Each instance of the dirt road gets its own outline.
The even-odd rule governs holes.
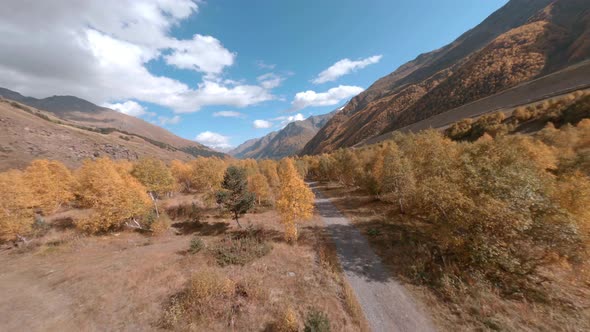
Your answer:
[[[380,259],[373,251],[368,242],[364,237],[315,186],[315,183],[310,183],[316,197],[316,207],[336,245],[338,257],[346,278],[357,298],[373,331],[417,331],[435,331],[433,324],[425,313],[411,297],[401,284],[392,278],[392,275],[382,263]]]

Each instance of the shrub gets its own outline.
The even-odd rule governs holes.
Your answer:
[[[518,120],[520,122],[524,122],[529,120],[534,117],[534,113],[527,108],[522,107],[518,107],[513,111],[512,116]]]
[[[483,134],[487,133],[494,137],[498,134],[506,132],[506,127],[501,124],[507,118],[503,112],[494,112],[496,113],[488,114],[484,115],[477,119],[473,125],[471,132],[470,139],[475,140],[482,136]]]
[[[233,304],[232,300],[236,292],[236,284],[229,278],[219,271],[207,268],[192,275],[185,290],[180,293],[173,296],[167,305],[160,323],[161,327],[178,329],[184,321],[189,325],[194,321],[202,321],[209,318],[222,319],[230,311]]]
[[[213,254],[216,258],[219,265],[223,266],[230,265],[243,265],[248,263],[269,253],[272,249],[271,245],[262,239],[256,234],[252,234],[252,232],[245,232],[237,234],[228,235],[214,246],[211,250]]]
[[[193,275],[190,280],[187,292],[187,299],[190,304],[198,307],[210,303],[213,299],[229,297],[235,292],[235,283],[220,272],[213,270],[203,270]]]
[[[202,214],[201,210],[197,204],[193,202],[190,204],[185,204],[169,207],[165,209],[167,213],[173,220],[185,219],[192,222],[198,222],[202,219]]]
[[[273,331],[280,332],[295,332],[299,331],[299,326],[296,313],[289,305],[281,311],[278,318],[273,327],[274,327]]]
[[[34,220],[34,213],[32,207],[33,194],[27,185],[25,178],[22,172],[15,170],[1,173],[0,174],[0,241],[10,241],[27,235],[31,230]]]
[[[194,254],[200,252],[205,246],[205,245],[201,238],[197,236],[194,236],[191,240],[190,244],[189,253]]]
[[[154,221],[149,225],[149,229],[151,230],[153,235],[160,235],[164,233],[169,229],[171,225],[171,221],[169,217],[166,213],[160,213],[160,215],[154,219]]]
[[[313,308],[308,313],[305,320],[304,327],[304,332],[329,332],[331,331],[330,327],[330,323],[327,315],[323,312]]]
[[[450,127],[445,130],[445,135],[450,138],[454,140],[461,140],[465,138],[470,136],[474,120],[470,118],[467,118],[452,124]]]

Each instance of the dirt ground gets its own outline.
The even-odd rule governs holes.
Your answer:
[[[267,329],[286,305],[294,309],[301,328],[306,313],[312,306],[327,313],[334,331],[357,331],[360,327],[353,317],[345,289],[334,269],[326,268],[323,250],[321,224],[317,217],[300,228],[301,238],[295,246],[282,241],[282,228],[274,211],[263,211],[244,216],[242,224],[262,228],[272,246],[269,254],[243,266],[235,265],[221,267],[206,249],[194,254],[188,253],[190,242],[195,235],[200,237],[207,246],[236,230],[235,223],[227,218],[204,216],[201,222],[189,224],[178,221],[168,233],[157,237],[126,231],[99,236],[86,236],[70,228],[59,219],[54,221],[50,232],[27,247],[21,248],[1,247],[0,255],[0,331],[84,331],[111,330],[142,331],[163,329],[160,323],[165,308],[171,297],[184,289],[192,274],[203,269],[217,269],[233,281],[246,282],[265,295],[259,299],[246,301],[237,313],[233,313],[231,319],[211,319],[204,317],[195,325],[187,326],[186,330],[233,331],[258,331]]]

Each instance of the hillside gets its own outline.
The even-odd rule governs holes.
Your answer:
[[[52,113],[43,111],[5,99],[0,99],[0,171],[12,168],[22,168],[35,159],[47,159],[58,160],[71,167],[78,166],[83,159],[105,156],[115,159],[125,159],[134,160],[144,156],[156,157],[169,161],[174,159],[189,160],[194,156],[174,147],[160,142],[139,136],[112,130],[97,130],[92,128],[80,126],[74,123],[58,118]]]
[[[112,129],[137,135],[147,139],[163,143],[184,151],[195,156],[199,156],[222,155],[196,142],[179,137],[173,134],[165,129],[149,123],[141,119],[131,116],[106,108],[98,106],[88,101],[72,96],[56,96],[40,99],[23,96],[20,93],[3,88],[0,88],[0,96],[23,104],[41,110],[49,112],[58,118],[79,126],[94,128]]]
[[[495,94],[528,81],[542,77],[582,61],[590,56],[590,3],[582,0],[512,0],[477,26],[465,33],[452,43],[432,52],[421,55],[400,67],[392,73],[380,79],[365,91],[352,99],[338,115],[333,117],[303,149],[303,154],[314,154],[354,145],[364,140],[401,128],[430,117]],[[527,100],[530,96],[523,94],[520,98]]]
[[[305,145],[328,121],[336,112],[336,111],[327,114],[315,116],[311,116],[305,120],[292,122],[279,131],[272,132],[263,137],[250,140],[245,142],[228,153],[236,158],[273,159],[278,159],[299,153]]]

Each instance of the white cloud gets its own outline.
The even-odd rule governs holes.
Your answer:
[[[101,106],[112,109],[130,116],[139,117],[147,114],[149,115],[153,115],[153,113],[147,112],[145,108],[137,102],[133,101],[126,101],[122,103],[106,103]]]
[[[181,120],[181,117],[177,115],[171,117],[161,116],[158,117],[158,123],[163,126],[168,125],[178,124]]]
[[[303,114],[299,113],[296,114],[291,116],[282,116],[272,119],[275,121],[279,121],[279,125],[280,127],[284,127],[288,124],[295,121],[300,121],[305,120],[305,116]]]
[[[284,79],[278,75],[277,75],[273,73],[268,73],[257,77],[258,82],[262,85],[261,86],[267,89],[272,89],[277,87],[281,84]]]
[[[234,111],[219,111],[213,113],[213,117],[243,117],[244,115],[242,113]]]
[[[268,128],[272,127],[272,123],[270,121],[264,120],[260,120],[254,120],[253,123],[253,127],[257,129],[261,129]]]
[[[258,68],[268,70],[272,70],[277,66],[274,64],[268,64],[261,60],[257,61],[256,60],[256,64]]]
[[[174,50],[171,54],[165,56],[164,58],[167,64],[176,66],[181,69],[189,69],[211,74],[220,74],[226,66],[230,66],[234,63],[235,54],[231,53],[221,45],[220,41],[210,36],[203,36],[196,33],[191,40],[175,40],[172,46]]]
[[[245,107],[276,98],[268,90],[260,86],[254,85],[243,85],[227,86],[207,79],[198,85],[198,89],[194,90],[188,90],[167,100],[161,100],[160,103],[166,106],[172,107],[177,113],[188,113],[197,111],[204,106],[223,105],[238,107]]]
[[[195,35],[191,39],[179,40],[170,35],[171,28],[198,11],[198,1],[194,0],[62,0],[58,2],[41,1],[32,6],[28,2],[19,0],[7,0],[2,2],[0,14],[0,71],[0,85],[36,97],[46,97],[52,95],[75,95],[98,104],[130,99],[148,102],[171,108],[178,112],[193,112],[210,105],[247,106],[276,98],[268,89],[260,85],[251,85],[229,79],[219,80],[223,70],[234,63],[236,55],[223,47],[220,41],[211,36]],[[170,77],[152,74],[146,67],[147,63],[161,58],[170,66],[198,71],[205,75],[196,87],[190,87],[186,84]]]
[[[297,111],[310,106],[330,106],[339,104],[344,100],[352,97],[362,92],[364,89],[357,86],[345,86],[341,85],[330,89],[326,92],[320,93],[310,90],[303,92],[298,92],[292,102],[290,111]]]
[[[230,137],[217,133],[209,131],[206,131],[201,133],[196,136],[195,141],[196,141],[209,147],[220,150],[226,150],[232,147],[229,141]]]
[[[365,68],[367,65],[378,63],[382,57],[382,55],[376,55],[367,58],[356,61],[351,60],[346,58],[338,61],[328,68],[320,73],[312,82],[315,84],[319,84],[334,81],[340,77],[350,73],[359,69]]]

